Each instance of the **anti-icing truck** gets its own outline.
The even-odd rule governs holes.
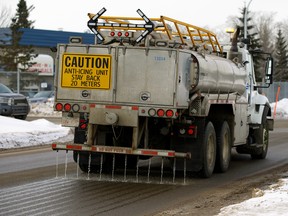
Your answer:
[[[62,112],[62,126],[75,127],[74,143],[52,143],[52,150],[72,150],[74,159],[83,172],[109,172],[116,169],[137,168],[139,160],[148,160],[154,157],[164,158],[173,172],[180,171],[198,173],[207,178],[215,172],[224,172],[228,170],[232,147],[239,153],[250,154],[253,159],[264,159],[267,153],[269,140],[269,130],[273,130],[273,120],[268,100],[258,89],[269,86],[272,82],[273,59],[267,54],[264,81],[260,86],[255,81],[253,59],[243,42],[238,40],[239,30],[236,31],[229,46],[221,46],[215,34],[205,29],[164,16],[157,18],[148,18],[141,10],[137,10],[139,17],[122,17],[102,16],[107,9],[103,8],[96,14],[89,14],[88,26],[95,35],[95,44],[83,44],[80,37],[71,37],[68,44],[58,44],[55,83],[56,92],[54,110]]]

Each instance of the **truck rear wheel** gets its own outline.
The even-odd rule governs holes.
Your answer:
[[[214,127],[212,123],[210,122],[209,121],[205,128],[205,131],[203,143],[203,150],[202,155],[203,153],[202,169],[200,172],[201,176],[205,178],[209,178],[213,173],[215,165],[216,157],[216,135]]]
[[[228,170],[231,158],[231,138],[230,129],[228,123],[225,121],[224,121],[220,128],[220,129],[217,133],[217,148],[216,165],[216,170],[219,172],[225,172]]]

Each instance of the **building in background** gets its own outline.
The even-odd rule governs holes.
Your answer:
[[[36,63],[31,67],[27,68],[22,72],[20,72],[21,90],[20,88],[21,93],[25,93],[27,95],[32,92],[33,93],[37,92],[41,90],[52,90],[54,85],[55,63],[56,53],[51,51],[54,49],[54,51],[59,43],[68,43],[71,36],[76,36],[82,38],[82,42],[88,44],[93,44],[95,40],[95,35],[87,33],[71,32],[49,30],[35,29],[24,28],[20,30],[24,33],[20,41],[20,45],[32,45],[34,50],[38,57],[31,61]],[[17,71],[1,71],[1,65],[0,68],[0,72],[1,82],[9,86],[11,79],[15,79]],[[11,35],[11,32],[9,28],[0,28],[0,41],[9,41],[9,35]],[[19,69],[23,69],[21,65],[19,65]],[[2,53],[0,49],[0,56]]]

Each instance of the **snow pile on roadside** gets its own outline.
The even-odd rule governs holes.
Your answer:
[[[62,115],[62,113],[53,110],[54,102],[48,102],[44,103],[39,103],[31,104],[30,107],[30,112],[28,116],[49,117],[61,117]]]
[[[61,139],[61,142],[65,142],[73,140],[73,134],[71,129],[66,127],[52,123],[44,119],[40,119],[30,122],[16,119],[9,117],[0,116],[0,121],[3,127],[0,127],[0,149],[7,149],[23,147],[36,146],[47,144],[51,144],[54,141]]]
[[[288,99],[286,98],[283,99],[277,102],[277,105],[276,102],[269,104],[271,105],[272,113],[274,113],[275,105],[276,103],[276,113],[275,118],[278,119],[288,119],[288,106],[287,108],[288,103]]]
[[[229,215],[238,216],[250,216],[248,215],[255,216],[274,216],[287,215],[288,199],[287,200],[288,194],[288,179],[280,179],[278,183],[270,186],[269,190],[261,191],[260,195],[256,195],[256,197],[250,199],[238,204],[232,205],[222,208],[220,213],[216,216],[231,216]]]

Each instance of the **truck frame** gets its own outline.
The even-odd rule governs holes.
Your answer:
[[[227,172],[230,163],[232,147],[239,153],[250,154],[253,159],[264,159],[267,153],[269,140],[269,130],[273,130],[273,120],[268,99],[258,92],[258,88],[267,87],[272,83],[273,67],[273,59],[268,55],[266,65],[264,86],[256,86],[252,54],[238,42],[239,30],[235,34],[230,46],[221,46],[215,34],[205,29],[164,16],[149,19],[141,10],[136,10],[140,17],[120,17],[102,16],[106,9],[104,8],[96,14],[89,14],[88,26],[95,35],[95,44],[82,44],[81,38],[71,37],[69,44],[58,44],[55,83],[56,92],[54,109],[62,112],[62,126],[75,127],[74,143],[69,144],[53,143],[52,150],[72,150],[75,161],[84,172],[88,172],[125,167],[135,168],[139,160],[158,156],[168,158],[174,171],[183,170],[198,172],[204,177],[210,177],[214,171]]]

